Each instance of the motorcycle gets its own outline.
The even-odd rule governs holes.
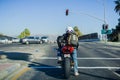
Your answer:
[[[61,49],[61,59],[62,57],[61,66],[62,67],[64,74],[64,76],[66,79],[70,77],[70,75],[71,67],[74,66],[74,62],[72,56],[72,52],[73,54],[74,48],[70,45],[66,45],[62,47],[64,48]]]

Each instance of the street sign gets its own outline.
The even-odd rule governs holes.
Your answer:
[[[101,34],[106,34],[106,30],[102,29],[101,32]]]
[[[106,30],[102,29],[101,32],[101,34],[111,34],[113,32],[110,30]]]
[[[107,34],[111,34],[113,32],[111,30],[107,30],[106,33]]]

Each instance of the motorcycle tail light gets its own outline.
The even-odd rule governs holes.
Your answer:
[[[75,49],[71,46],[64,46],[62,49],[63,54],[72,54],[74,50]]]

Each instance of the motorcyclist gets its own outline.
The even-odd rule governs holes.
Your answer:
[[[74,52],[73,50],[72,56],[74,63],[74,75],[77,76],[79,75],[78,71],[78,67],[77,56],[77,49],[79,44],[75,45],[77,46],[73,46],[74,48]],[[72,27],[67,27],[65,31],[66,31],[65,35],[64,33],[62,37],[63,37],[63,42],[64,40],[65,44],[70,44],[69,40],[69,36],[72,34],[76,34],[75,33]]]

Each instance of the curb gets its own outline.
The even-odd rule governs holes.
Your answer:
[[[32,69],[27,67],[23,66],[25,67],[23,67],[16,72],[15,71],[14,75],[11,75],[13,76],[9,79],[5,79],[8,80],[17,80],[21,75],[30,70]]]
[[[4,67],[3,70],[0,70],[0,80],[6,80],[4,79],[8,77],[6,76],[8,76],[12,73],[19,68],[20,68],[21,65],[18,63],[13,64],[15,63],[4,63],[0,65],[4,65],[3,66],[7,64],[11,66],[8,67],[8,65],[5,69]]]
[[[120,42],[105,42],[107,43],[103,42],[98,42],[100,43],[113,46],[117,46],[120,47]]]

